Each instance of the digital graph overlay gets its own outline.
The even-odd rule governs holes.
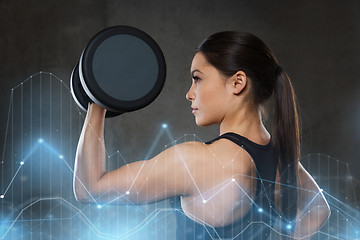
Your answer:
[[[78,109],[71,96],[70,90],[62,80],[50,73],[41,72],[30,77],[11,90],[1,163],[1,178],[0,201],[1,206],[0,239],[172,239],[175,233],[174,209],[165,201],[147,205],[137,205],[130,203],[126,206],[117,206],[112,203],[118,198],[124,198],[137,189],[119,192],[115,189],[109,189],[109,192],[117,192],[117,197],[105,203],[100,201],[101,197],[92,196],[92,204],[77,203],[74,198],[72,187],[73,169],[73,161],[79,136],[83,125],[85,114]],[[314,239],[359,239],[359,213],[356,192],[359,187],[359,181],[352,175],[348,164],[326,155],[318,154],[311,154],[302,157],[301,161],[320,186],[331,208],[331,217],[314,237]],[[159,125],[159,129],[152,144],[144,153],[146,160],[152,156],[161,139],[165,138],[170,143],[164,146],[163,151],[180,143],[190,141],[205,142],[194,134],[186,134],[176,140],[170,130],[171,126],[164,123]],[[204,205],[223,193],[224,189],[234,186],[244,192],[241,185],[233,178],[229,178],[206,192],[198,191],[199,198]],[[311,205],[313,199],[309,199],[307,211],[295,221],[280,218],[280,214],[274,217],[274,221],[285,221],[282,225],[290,229],[312,212],[317,212],[316,206]],[[129,164],[118,149],[112,153],[105,152],[109,161]],[[277,239],[283,234],[275,223],[274,226],[265,225],[271,229],[272,239]],[[253,225],[266,223],[251,222],[244,229]],[[258,207],[258,214],[269,214]],[[220,162],[221,156],[213,156]],[[245,197],[254,204],[250,196]],[[189,216],[199,221],[196,216]],[[313,192],[314,199],[318,193]],[[310,190],[297,188],[301,191]]]

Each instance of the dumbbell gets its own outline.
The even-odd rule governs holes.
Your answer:
[[[166,76],[166,66],[164,56],[158,44],[146,33],[136,28],[128,26],[114,26],[103,30],[96,34],[90,41],[84,49],[81,55],[80,60],[71,73],[70,82],[71,93],[78,107],[84,111],[87,111],[88,103],[93,102],[107,109],[106,117],[114,117],[126,112],[134,111],[142,108],[148,105],[155,100],[160,93],[164,85]]]

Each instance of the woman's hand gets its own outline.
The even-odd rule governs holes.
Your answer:
[[[100,114],[104,116],[104,118],[107,110],[106,109],[101,107],[95,103],[89,103],[88,106],[88,113],[89,111],[91,112],[95,115],[99,115]]]

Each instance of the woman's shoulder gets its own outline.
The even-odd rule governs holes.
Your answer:
[[[256,168],[247,152],[239,146],[225,139],[220,139],[210,144],[205,144],[197,142],[190,142],[186,143],[187,147],[193,147],[190,154],[191,158],[188,163],[188,169],[192,176],[189,186],[190,191],[187,196],[182,198],[182,207],[186,215],[190,216],[194,216],[212,226],[223,226],[229,224],[245,215],[250,208],[256,191]],[[238,204],[241,199],[241,205]]]
[[[218,175],[216,177],[220,180],[235,178],[245,175],[249,176],[256,172],[256,168],[254,162],[249,154],[242,148],[236,144],[225,139],[220,139],[210,144],[206,144],[202,142],[194,141],[185,142],[177,145],[179,154],[181,155],[189,170],[192,174],[204,179],[208,178],[210,176],[215,177],[208,172]],[[222,172],[218,170],[222,168]]]

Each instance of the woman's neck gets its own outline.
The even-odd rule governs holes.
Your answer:
[[[243,108],[239,109],[234,112],[227,115],[220,124],[220,135],[221,135],[227,132],[234,132],[239,134],[258,144],[267,144],[270,139],[270,135],[263,124],[260,112],[258,108],[252,107],[254,108]]]

